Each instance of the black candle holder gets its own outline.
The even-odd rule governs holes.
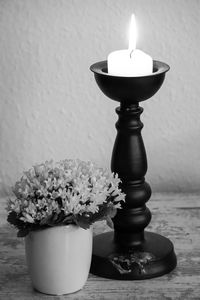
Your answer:
[[[163,275],[173,270],[176,266],[176,257],[172,242],[168,239],[158,234],[146,231],[144,231],[151,219],[151,213],[145,204],[150,198],[151,194],[151,189],[144,177],[147,170],[147,161],[146,154],[141,132],[143,124],[140,120],[140,115],[143,111],[143,108],[139,106],[139,102],[146,100],[153,96],[160,89],[165,77],[165,73],[169,70],[169,66],[163,62],[153,61],[153,73],[149,75],[140,77],[124,77],[109,75],[107,69],[107,61],[102,61],[94,64],[89,68],[94,72],[95,79],[99,87],[105,95],[114,100],[120,102],[120,106],[116,109],[119,119],[116,124],[117,134],[112,154],[111,167],[112,172],[118,173],[119,177],[122,181],[121,187],[126,196],[125,202],[122,209],[118,210],[117,214],[113,220],[114,224],[114,231],[98,235],[94,237],[92,262],[91,267],[91,273],[108,278],[124,280],[134,280],[151,278]]]

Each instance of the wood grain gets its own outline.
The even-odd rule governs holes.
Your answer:
[[[148,207],[152,210],[152,220],[148,228],[149,231],[153,231],[161,234],[171,239],[174,244],[178,260],[178,266],[172,273],[158,278],[142,281],[116,281],[97,277],[90,274],[87,282],[84,288],[80,291],[74,294],[63,296],[49,296],[38,293],[32,289],[30,280],[27,271],[24,253],[24,240],[16,237],[16,232],[10,225],[6,223],[5,200],[0,199],[0,300],[16,299],[23,300],[42,299],[46,300],[67,299],[89,300],[96,299],[156,299],[162,300],[167,299],[200,299],[200,194],[155,194],[148,203]],[[94,234],[96,234],[110,230],[103,221],[94,226]]]

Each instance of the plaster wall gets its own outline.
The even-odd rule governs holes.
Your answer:
[[[143,132],[148,158],[149,169],[146,177],[154,191],[195,191],[200,189],[200,80],[200,1],[196,0],[48,0],[0,0],[0,7],[0,196],[7,195],[10,191],[9,187],[21,176],[22,171],[34,164],[49,159],[77,158],[96,161],[100,166],[109,167],[111,154],[116,132],[114,125],[117,119],[114,109],[118,105],[105,97],[97,87],[89,67],[93,63],[100,60],[105,60],[111,51],[126,48],[128,44],[127,34],[131,13],[136,13],[139,34],[138,47],[149,54],[155,59],[167,62],[171,68],[161,89],[151,100],[143,103],[144,111],[142,118],[145,125]]]

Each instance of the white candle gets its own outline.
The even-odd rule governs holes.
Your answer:
[[[131,18],[131,21],[129,37],[129,49],[115,51],[110,53],[107,60],[108,64],[108,73],[112,75],[119,76],[131,77],[139,76],[143,76],[151,74],[153,70],[153,61],[151,57],[149,55],[138,49],[136,49],[136,43],[137,35],[135,18],[134,13]]]

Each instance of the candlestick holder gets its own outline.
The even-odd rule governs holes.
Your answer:
[[[145,204],[151,198],[151,189],[144,177],[147,170],[147,161],[146,154],[141,132],[143,124],[140,120],[140,116],[144,109],[139,106],[139,102],[146,100],[153,96],[160,89],[165,77],[165,73],[169,70],[169,66],[163,62],[153,61],[153,73],[149,75],[140,77],[123,77],[110,75],[107,70],[107,61],[103,61],[93,64],[90,68],[94,73],[97,84],[104,94],[113,100],[120,102],[120,107],[116,108],[119,119],[116,124],[117,134],[113,150],[111,162],[111,171],[117,173],[122,181],[121,186],[122,191],[126,194],[125,203],[122,204],[122,209],[118,211],[113,220],[114,226],[114,231],[98,235],[94,237],[92,262],[91,267],[91,273],[108,278],[124,280],[134,280],[151,278],[163,275],[173,270],[176,266],[176,257],[172,242],[167,238],[152,232],[144,231],[151,219],[151,213]]]

